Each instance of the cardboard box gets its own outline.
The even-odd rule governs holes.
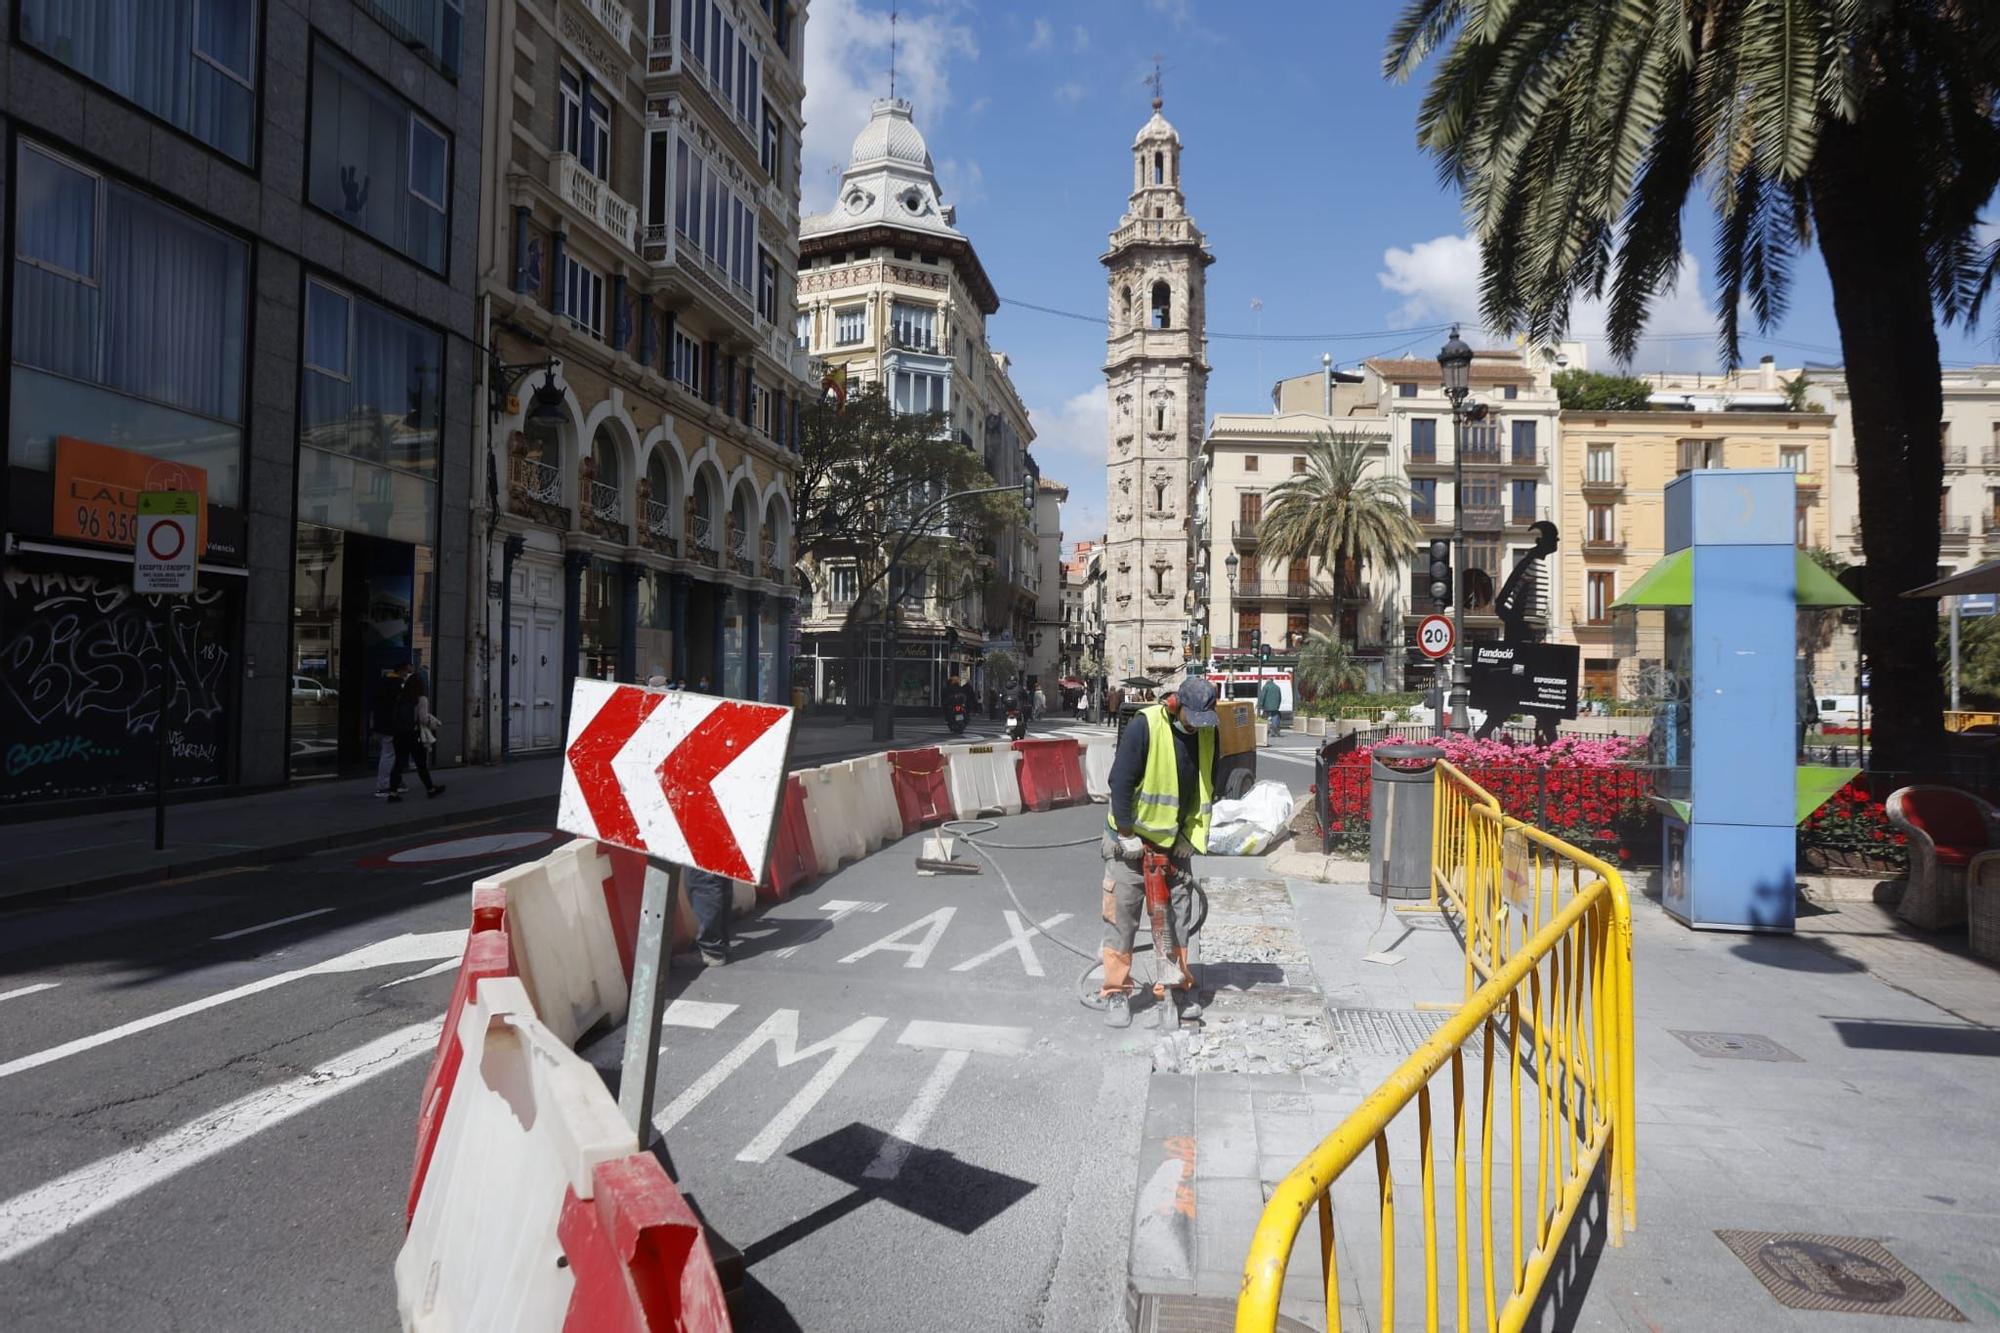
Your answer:
[[[1251,752],[1256,748],[1254,704],[1252,700],[1228,700],[1217,703],[1219,721],[1217,753],[1224,756]]]

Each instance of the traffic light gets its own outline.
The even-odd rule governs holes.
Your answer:
[[[1453,571],[1451,559],[1451,544],[1449,540],[1440,538],[1430,542],[1428,571],[1430,580],[1429,590],[1434,603],[1440,609],[1449,609],[1453,602]]]

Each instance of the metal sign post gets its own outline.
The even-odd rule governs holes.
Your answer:
[[[155,850],[165,849],[165,809],[169,748],[168,717],[172,691],[173,659],[171,648],[172,604],[169,598],[194,593],[196,586],[201,499],[194,491],[149,491],[138,494],[134,552],[134,590],[155,597],[155,635],[159,656],[158,711],[155,724]]]
[[[665,982],[671,951],[672,927],[682,876],[678,867],[648,860],[634,951],[634,962],[624,1046],[619,1101],[621,1114],[635,1129],[641,1151],[649,1149],[654,1138],[653,1117],[666,996]]]

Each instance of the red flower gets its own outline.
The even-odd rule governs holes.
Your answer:
[[[1622,846],[1618,848],[1618,856],[1621,861],[1629,861],[1632,856],[1630,848]]]

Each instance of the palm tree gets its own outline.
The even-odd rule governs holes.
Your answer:
[[[1852,402],[1869,610],[1862,635],[1875,683],[1877,751],[1886,767],[1919,766],[1942,740],[1934,599],[1904,600],[1898,594],[1935,577],[1939,540],[1941,384],[1935,316],[1974,324],[2000,267],[2000,241],[1981,249],[1978,216],[2000,181],[2000,6],[1956,0],[1692,0],[1639,4],[1592,0],[1411,0],[1390,37],[1384,73],[1403,79],[1447,44],[1418,116],[1419,139],[1463,198],[1483,253],[1482,313],[1488,326],[1546,340],[1563,332],[1574,297],[1606,297],[1611,350],[1629,362],[1656,294],[1672,288],[1680,268],[1683,208],[1699,183],[1717,214],[1718,319],[1723,360],[1739,360],[1739,305],[1746,298],[1761,329],[1783,317],[1793,257],[1817,243],[1830,280]]]
[[[1263,552],[1279,560],[1318,558],[1333,577],[1333,637],[1339,638],[1347,573],[1370,564],[1391,566],[1406,556],[1422,535],[1410,511],[1409,487],[1385,473],[1369,473],[1369,450],[1380,442],[1352,432],[1321,433],[1307,443],[1307,470],[1289,478],[1271,489],[1258,529]]]

